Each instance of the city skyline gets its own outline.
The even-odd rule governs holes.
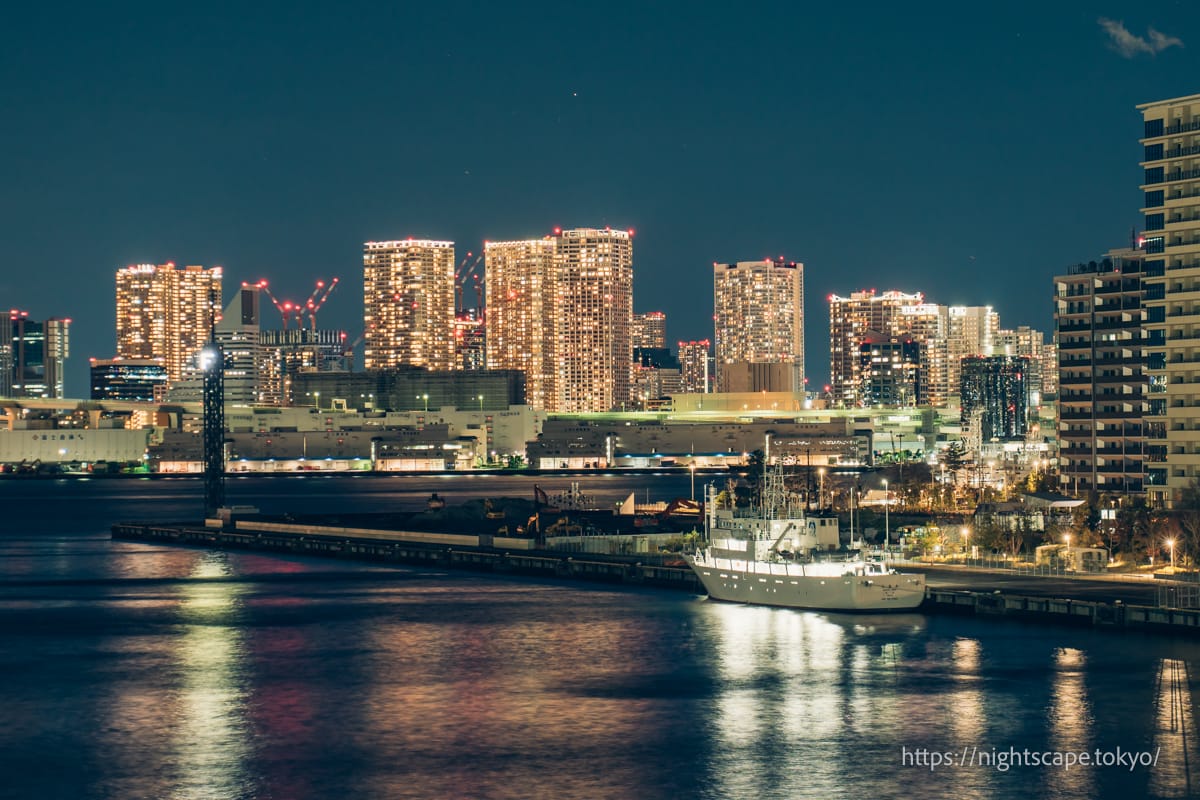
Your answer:
[[[1136,143],[1141,102],[1193,93],[1199,10],[1182,6],[1149,11],[1124,3],[1082,12],[1017,4],[926,18],[896,8],[848,21],[835,9],[767,9],[750,16],[640,9],[600,35],[581,13],[549,6],[514,14],[487,8],[363,12],[358,17],[303,4],[284,17],[256,8],[234,18],[190,17],[168,9],[122,17],[83,7],[66,27],[40,8],[15,11],[0,60],[10,73],[37,77],[0,87],[0,104],[11,123],[0,135],[13,158],[4,183],[6,270],[0,293],[40,317],[72,316],[79,341],[107,343],[112,327],[103,308],[111,269],[131,262],[224,265],[232,286],[264,277],[303,295],[315,278],[357,273],[363,241],[413,235],[455,241],[474,251],[488,238],[537,238],[557,225],[604,224],[638,231],[634,310],[665,310],[671,341],[711,337],[707,271],[712,263],[783,257],[807,264],[807,316],[819,320],[826,295],[870,288],[920,291],[939,303],[994,306],[1010,324],[1049,330],[1051,308],[1044,286],[1065,267],[1127,244],[1131,230],[1140,227]],[[328,327],[360,333],[360,291],[350,282],[325,311]],[[81,393],[89,354],[78,349],[68,368],[68,393]],[[814,378],[823,378],[823,349],[811,334],[805,357]],[[66,263],[49,243],[67,234],[77,240]],[[426,38],[417,32],[441,26],[454,35]],[[545,36],[542,32],[578,28],[580,36]]]

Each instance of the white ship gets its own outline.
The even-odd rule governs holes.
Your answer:
[[[751,512],[717,508],[715,494],[706,495],[706,549],[686,558],[711,598],[740,603],[834,611],[869,611],[912,610],[921,604],[925,596],[925,575],[899,573],[880,563],[868,562],[857,556],[850,560],[818,560],[813,554],[839,546],[836,517],[810,516],[785,492],[781,472],[765,475],[761,507]]]

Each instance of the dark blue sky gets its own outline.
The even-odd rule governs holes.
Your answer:
[[[711,336],[711,262],[782,256],[806,263],[808,370],[815,383],[828,373],[826,295],[868,288],[922,291],[935,302],[995,305],[1005,326],[1050,324],[1050,277],[1065,266],[1126,243],[1139,218],[1139,103],[1200,92],[1200,3],[1053,4],[820,4],[536,4],[452,3],[379,6],[300,3],[232,5],[25,5],[7,10],[0,31],[0,304],[75,320],[68,394],[86,394],[85,358],[113,354],[113,272],[128,262],[223,264],[229,292],[237,282],[265,277],[283,294],[304,297],[317,277],[342,276],[322,323],[361,332],[361,242],[410,236],[454,239],[461,254],[485,240],[540,236],[557,225],[635,227],[635,310],[665,310],[671,340]]]

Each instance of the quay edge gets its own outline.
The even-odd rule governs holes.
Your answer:
[[[703,588],[689,567],[647,564],[633,558],[587,554],[576,555],[532,549],[529,540],[503,540],[496,537],[397,531],[377,531],[304,525],[238,522],[236,528],[124,522],[111,525],[111,538],[210,548],[261,551],[523,575],[661,588],[704,594]],[[943,589],[928,587],[920,613],[966,615],[978,618],[1090,627],[1104,630],[1193,635],[1200,633],[1200,609],[1176,609],[1097,601]]]

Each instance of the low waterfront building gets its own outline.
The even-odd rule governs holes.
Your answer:
[[[535,468],[596,468],[742,465],[753,451],[763,451],[770,459],[803,466],[856,465],[867,463],[871,450],[871,435],[844,418],[806,422],[787,420],[758,421],[753,423],[694,423],[646,420],[632,421],[555,418],[546,421],[538,438],[526,444],[528,463]]]
[[[163,359],[99,359],[91,358],[90,363],[91,387],[90,395],[92,400],[111,400],[145,402],[149,403],[164,396],[168,381],[168,374]]]

